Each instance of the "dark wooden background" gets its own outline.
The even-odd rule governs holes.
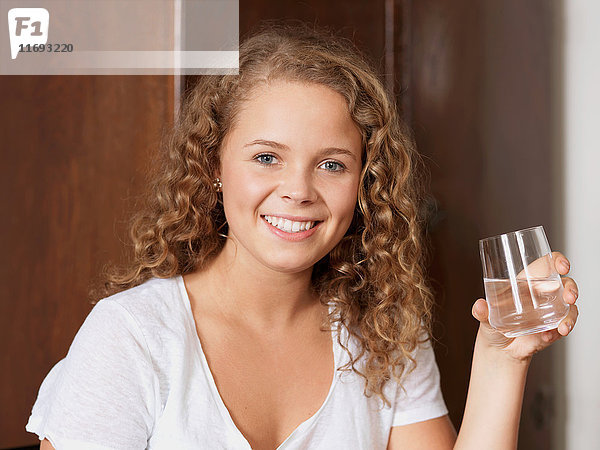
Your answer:
[[[316,1],[240,0],[240,32],[242,36],[264,19],[290,18],[333,27],[353,39],[369,54],[396,98],[432,173],[431,188],[439,209],[430,226],[434,253],[430,272],[437,296],[436,353],[442,376],[442,388],[454,424],[459,427],[465,402],[476,324],[470,312],[473,301],[484,295],[477,243],[482,237],[543,223],[553,244],[560,242],[562,229],[557,210],[561,179],[552,178],[559,105],[555,92],[560,29],[556,26],[560,3],[543,0],[434,0]],[[0,80],[3,178],[1,204],[4,216],[1,242],[6,254],[0,265],[0,352],[2,357],[0,448],[10,448],[36,444],[36,437],[23,431],[40,384],[52,365],[65,355],[69,345],[91,306],[87,301],[88,288],[105,263],[127,257],[125,224],[137,193],[141,192],[150,155],[157,149],[163,130],[171,125],[178,92],[175,77],[164,76],[4,77]],[[561,353],[547,351],[535,358],[528,382],[521,430],[520,449],[561,448],[559,424],[552,411],[560,392],[552,371]]]

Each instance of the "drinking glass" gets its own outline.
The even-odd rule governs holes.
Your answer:
[[[556,270],[553,257],[543,227],[538,226],[479,240],[479,245],[483,271],[485,292],[489,308],[489,324],[507,337],[515,337],[557,328],[560,322],[568,313],[569,307],[563,300],[563,286],[560,276]]]

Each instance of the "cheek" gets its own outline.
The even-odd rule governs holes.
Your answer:
[[[344,225],[344,232],[351,223],[357,203],[358,189],[358,180],[353,180],[353,181],[341,186],[337,189],[333,190],[329,199],[330,209],[335,216],[339,218],[340,223]]]
[[[257,174],[252,170],[243,170],[243,168],[232,165],[222,171],[223,193],[223,201],[227,217],[233,214],[250,209],[255,209],[262,202],[269,191],[268,184],[265,179]]]

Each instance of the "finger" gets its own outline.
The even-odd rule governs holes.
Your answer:
[[[550,344],[556,341],[562,337],[564,336],[556,329],[551,329],[553,330],[548,330],[543,332],[542,335],[542,339],[546,344]]]
[[[562,253],[558,252],[552,252],[552,258],[553,258],[555,262],[555,266],[559,274],[563,275],[564,274],[568,273],[570,269],[570,262]]]
[[[577,285],[573,279],[569,277],[562,277],[562,280],[564,288],[563,297],[566,303],[571,304],[575,303],[579,295],[579,290]]]
[[[571,305],[568,315],[562,320],[558,327],[558,331],[562,336],[566,336],[571,332],[575,325],[579,314],[577,305]]]
[[[484,298],[480,298],[473,304],[472,311],[472,315],[479,321],[483,323],[488,323],[488,315],[489,315],[487,302]]]
[[[552,269],[548,265],[549,260],[548,255],[544,255],[531,262],[518,273],[516,279],[526,279],[530,277],[540,277],[544,278],[549,276],[549,269]],[[557,273],[564,275],[570,270],[570,262],[561,252],[552,252],[550,259]]]

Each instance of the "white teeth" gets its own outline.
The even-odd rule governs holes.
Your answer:
[[[269,216],[265,215],[264,217],[267,222],[276,227],[286,232],[291,233],[295,233],[307,230],[313,227],[315,221],[302,222],[290,221],[290,220],[274,216]]]

